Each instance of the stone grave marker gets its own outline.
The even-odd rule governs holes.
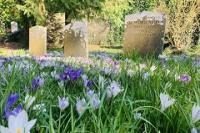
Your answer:
[[[44,56],[46,54],[47,48],[47,28],[42,26],[33,26],[35,27],[31,27],[29,30],[29,51],[32,56]]]
[[[64,53],[65,57],[71,56],[74,57],[88,57],[88,42],[87,23],[83,21],[78,21],[71,23],[67,25],[66,24],[65,30],[64,47]]]
[[[14,21],[12,21],[11,24],[11,32],[13,33],[18,31],[18,23]]]
[[[129,54],[135,51],[136,52],[142,55],[152,54],[153,55],[158,56],[161,52],[162,54],[163,46],[163,40],[165,29],[165,20],[166,20],[164,15],[160,13],[150,12],[144,12],[135,14],[129,15],[128,14],[125,18],[125,25],[124,44],[124,52],[125,54]]]

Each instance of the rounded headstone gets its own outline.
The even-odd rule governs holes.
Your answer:
[[[35,27],[31,27],[29,30],[29,51],[31,55],[36,56],[44,56],[46,54],[47,50],[47,28],[42,26],[33,26]]]
[[[163,47],[163,41],[165,29],[165,23],[166,19],[164,15],[160,13],[152,12],[141,12],[143,13],[138,13],[130,15],[127,15],[125,18],[125,25],[124,44],[124,52],[125,54],[129,54],[133,52],[136,52],[142,55],[146,55],[148,54],[157,56],[162,53]]]

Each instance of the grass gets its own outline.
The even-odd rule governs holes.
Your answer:
[[[159,132],[166,133],[170,132],[175,133],[188,133],[194,127],[200,130],[200,125],[198,121],[195,125],[191,121],[191,111],[194,103],[200,104],[199,66],[194,66],[194,61],[192,58],[186,59],[184,58],[170,59],[164,64],[159,60],[152,57],[145,57],[141,58],[136,55],[128,60],[122,56],[113,59],[97,58],[94,57],[90,59],[78,58],[67,58],[62,61],[56,61],[52,60],[44,61],[35,61],[35,59],[23,58],[14,58],[7,62],[1,67],[0,76],[0,114],[3,114],[3,110],[8,96],[13,93],[19,93],[20,97],[18,101],[14,106],[15,107],[21,103],[24,107],[24,97],[28,94],[36,97],[36,100],[28,111],[30,119],[36,118],[37,122],[35,126],[32,130],[33,133],[40,132],[40,133],[51,132],[71,132],[112,133],[136,133],[145,132],[152,133]],[[99,108],[95,110],[88,104],[87,109],[82,115],[79,115],[76,110],[76,102],[77,98],[87,98],[86,94],[87,88],[83,86],[83,82],[81,78],[75,81],[66,80],[63,87],[59,85],[59,81],[52,77],[51,76],[51,72],[55,71],[59,74],[62,73],[67,66],[71,66],[74,68],[84,67],[84,72],[92,82],[93,80],[93,85],[91,89],[98,93],[101,101]],[[175,104],[168,108],[163,113],[160,109],[161,107],[159,95],[164,92],[168,94],[176,100]],[[113,80],[114,81],[118,82],[123,90],[117,97],[107,98],[107,88]],[[64,96],[69,98],[70,104],[68,108],[61,112],[58,106],[58,96],[62,97]],[[45,82],[41,87],[34,91],[31,88],[31,81],[38,76],[43,78]],[[191,82],[182,82],[176,79],[180,74],[187,74],[191,76]],[[8,121],[1,115],[0,118],[0,124],[6,126]],[[44,104],[45,110],[41,108],[34,110],[34,106],[39,104]],[[146,68],[140,69],[140,64],[146,64]],[[99,75],[103,76],[104,80],[102,83],[99,79]],[[141,114],[140,118],[135,118],[136,112]],[[149,70],[153,66],[157,67],[155,71]],[[131,69],[133,75],[129,77],[128,73]],[[145,73],[149,76],[144,77]]]

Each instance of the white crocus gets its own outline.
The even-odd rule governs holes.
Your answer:
[[[35,101],[36,97],[28,95],[25,97],[25,107],[27,111],[33,103]]]
[[[151,65],[150,71],[153,72],[157,69],[157,67],[153,65],[152,67]]]
[[[29,121],[28,120],[28,115],[26,111],[24,110],[20,112],[17,116],[13,116],[11,115],[8,119],[8,128],[1,126],[0,127],[0,133],[30,133],[31,128],[35,125],[36,121],[36,119]]]
[[[169,107],[175,103],[175,99],[170,98],[168,94],[161,93],[160,95],[161,107],[161,111],[163,111],[167,109]]]
[[[81,99],[77,99],[76,108],[77,111],[79,115],[81,115],[85,112],[87,108],[87,104],[85,99],[83,98],[84,99],[79,100]]]
[[[195,104],[194,104],[192,108],[192,122],[195,123],[200,120],[200,106],[199,106]]]
[[[108,85],[107,92],[107,96],[108,98],[115,97],[121,92],[124,90],[121,89],[121,85],[117,82],[116,81],[112,81],[110,85],[109,87]]]
[[[59,105],[60,110],[62,111],[66,109],[69,105],[69,101],[68,97],[61,97],[63,98],[58,97]]]

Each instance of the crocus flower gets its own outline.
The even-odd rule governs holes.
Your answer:
[[[146,71],[143,75],[144,80],[145,79],[149,79],[147,78],[151,75],[147,72]]]
[[[92,96],[90,100],[90,105],[91,105],[93,109],[98,109],[100,105],[100,101],[101,103],[99,96],[96,94]]]
[[[191,133],[199,133],[196,128],[192,128]]]
[[[84,87],[90,88],[92,85],[92,81],[88,79],[87,74],[86,76],[85,74],[81,76],[84,83]]]
[[[200,106],[195,104],[194,104],[192,108],[192,122],[195,123],[200,120]]]
[[[11,107],[16,103],[19,98],[19,94],[15,93],[16,94],[12,94],[8,97],[6,105],[6,108],[10,108]]]
[[[157,69],[157,67],[153,65],[152,67],[151,65],[150,71],[153,72]]]
[[[130,78],[131,77],[134,75],[134,71],[130,69],[128,71],[127,69],[127,74]]]
[[[147,67],[147,65],[145,64],[139,64],[139,66],[140,70],[141,70]]]
[[[87,89],[86,95],[87,93],[87,97],[91,97],[95,94],[94,91],[94,90],[89,89],[88,91]]]
[[[134,118],[135,120],[139,120],[141,117],[141,113],[136,112],[135,114],[134,112]]]
[[[16,108],[12,109],[13,105],[16,103],[19,98],[19,94],[15,93],[16,94],[11,94],[8,98],[6,104],[4,108],[4,117],[8,119],[8,117],[12,115],[16,116],[19,112],[21,112],[23,108],[21,104],[19,104]]]
[[[175,99],[170,98],[168,94],[160,93],[161,109],[161,111],[163,111],[167,109],[169,107],[175,103]]]
[[[33,79],[32,82],[32,89],[34,90],[38,88],[44,84],[44,79],[40,78],[41,77],[37,77]]]
[[[111,83],[109,87],[108,85],[107,94],[108,99],[109,98],[113,96],[114,97],[116,97],[122,90],[120,84],[115,81],[114,81],[112,82]]]
[[[35,101],[36,97],[28,95],[25,97],[25,107],[27,111],[33,103]]]
[[[86,93],[89,100],[90,104],[91,105],[93,109],[98,109],[100,105],[100,99],[98,95],[93,92],[95,91],[91,90],[88,90],[87,93]]]
[[[76,109],[79,115],[81,115],[85,112],[87,108],[87,104],[85,99],[83,98],[82,100],[78,99],[76,103]]]
[[[67,79],[68,77],[66,73],[61,73],[59,76],[59,80],[62,81],[68,80]]]
[[[179,76],[179,81],[186,82],[190,82],[191,80],[191,76],[190,76],[187,74],[183,74]]]
[[[66,109],[69,105],[69,101],[68,98],[63,97],[63,98],[58,97],[59,105],[60,110],[62,111]]]
[[[23,108],[21,104],[20,104],[15,108],[13,109],[5,108],[4,112],[4,116],[7,120],[10,116],[15,116],[23,110]]]
[[[71,68],[66,68],[64,73],[68,75],[70,80],[77,80],[80,76],[81,78],[81,76],[83,73],[83,68],[82,68],[75,70]]]
[[[31,128],[35,125],[36,121],[36,119],[29,121],[28,120],[28,115],[26,111],[24,110],[23,110],[16,116],[10,116],[8,119],[8,128],[1,126],[0,127],[0,133],[30,133]]]
[[[51,77],[56,79],[57,80],[60,78],[56,71],[52,71],[54,72],[51,72]]]

